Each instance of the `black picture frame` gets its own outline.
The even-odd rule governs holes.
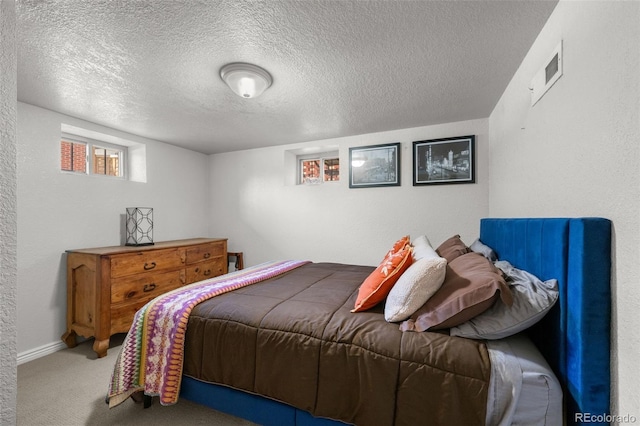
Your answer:
[[[417,141],[413,141],[413,186],[426,185],[451,184],[475,183],[475,135]]]
[[[355,188],[393,186],[401,186],[400,175],[400,143],[389,143],[376,145],[356,147],[349,148],[349,188]]]

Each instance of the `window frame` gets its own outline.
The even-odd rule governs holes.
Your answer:
[[[87,143],[75,140],[68,138],[61,138],[60,143],[60,170],[65,173],[82,174],[87,174],[87,170],[88,160],[87,162],[88,150]],[[64,157],[62,151],[64,147],[63,146],[65,143],[70,145],[71,149],[69,161],[70,169],[63,169]],[[75,159],[81,156],[82,160],[83,158],[84,166],[82,170],[76,170],[74,166],[75,160]],[[80,147],[84,150],[83,155],[79,153],[75,152],[76,146],[79,151]]]
[[[60,140],[60,144],[67,142],[74,144],[85,144],[85,159],[86,163],[84,172],[81,171],[67,170],[62,169],[62,154],[60,154],[60,168],[61,172],[75,174],[93,176],[97,176],[114,179],[122,179],[126,180],[128,175],[127,163],[128,159],[128,147],[126,146],[97,140],[76,135],[62,133]],[[119,155],[119,175],[114,175],[98,173],[94,172],[95,165],[94,162],[94,151],[96,148],[101,149],[117,151]]]
[[[314,185],[324,183],[334,183],[340,181],[340,161],[338,152],[323,152],[321,153],[298,155],[297,158],[297,163],[298,173],[297,184],[304,185]],[[307,161],[319,161],[319,174],[320,174],[318,182],[305,182],[303,175],[304,171],[303,162]],[[338,180],[326,180],[325,173],[325,160],[338,160]]]
[[[323,183],[326,182],[339,182],[341,173],[340,172],[340,161],[339,156],[335,155],[337,156],[330,156],[322,158],[322,179]],[[337,175],[338,179],[328,179],[326,178],[327,174],[326,175],[327,166],[326,162],[329,161],[333,161],[333,160],[337,161],[337,171],[338,171]],[[331,170],[331,165],[329,165],[329,170]]]

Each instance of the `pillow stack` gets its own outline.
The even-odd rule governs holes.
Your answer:
[[[557,280],[543,281],[525,271],[520,270],[505,261],[499,261],[496,252],[478,239],[468,248],[458,235],[454,235],[434,249],[426,236],[422,235],[411,242],[407,235],[396,242],[380,264],[361,285],[353,312],[365,311],[384,301],[384,317],[389,322],[400,322],[400,331],[419,331],[449,329],[452,336],[480,339],[498,339],[520,332],[537,322],[551,309],[558,297]]]

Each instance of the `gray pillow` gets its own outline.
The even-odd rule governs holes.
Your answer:
[[[507,278],[506,282],[512,292],[513,303],[510,307],[499,301],[486,311],[472,319],[451,329],[450,335],[475,339],[486,339],[491,340],[500,339],[517,333],[533,325],[543,318],[556,302],[558,298],[558,291],[557,280],[553,279],[544,282],[532,274],[514,267],[507,261],[496,261],[495,266],[502,270]]]
[[[499,260],[494,250],[490,247],[483,243],[482,243],[480,239],[476,239],[472,245],[469,248],[471,251],[482,254],[484,256],[492,262]]]

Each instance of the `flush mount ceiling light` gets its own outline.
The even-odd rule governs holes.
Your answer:
[[[272,77],[267,71],[255,65],[244,63],[233,63],[223,66],[220,70],[220,75],[223,81],[238,95],[245,98],[253,98],[258,96],[264,92],[272,83]]]

